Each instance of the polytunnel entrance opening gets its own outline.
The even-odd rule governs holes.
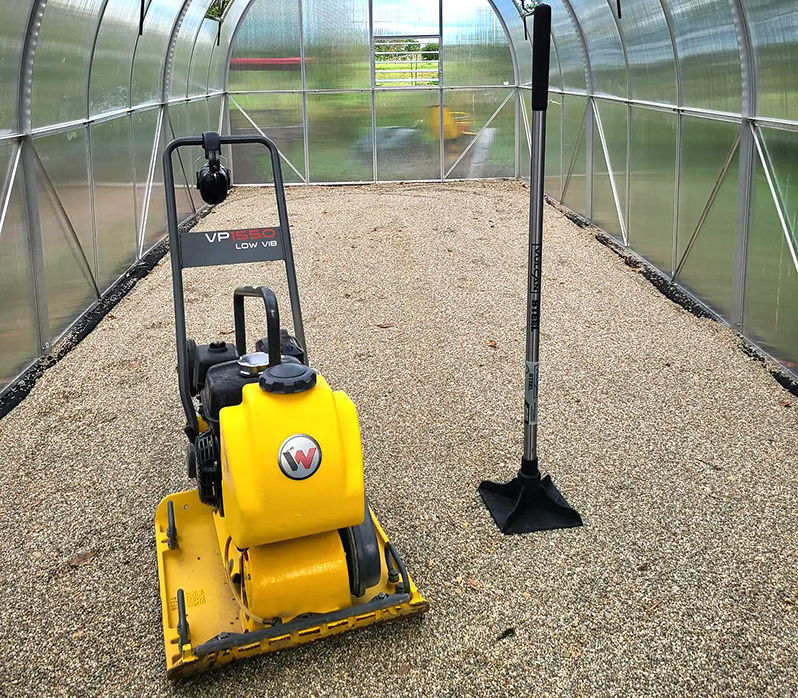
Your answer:
[[[264,0],[256,0],[249,8],[233,40],[229,72],[231,133],[264,133],[275,139],[288,170],[288,183],[334,183],[465,178],[516,177],[519,159],[517,110],[520,100],[512,46],[499,15],[487,0],[402,3],[391,0],[356,0],[343,13],[333,4],[294,1],[280,4],[279,10]],[[234,147],[232,157],[234,176],[238,184],[261,184],[270,181],[268,164],[259,156]]]

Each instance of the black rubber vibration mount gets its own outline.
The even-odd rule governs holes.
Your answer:
[[[479,486],[479,491],[485,505],[502,533],[511,534],[575,527],[583,525],[580,514],[570,506],[548,475],[541,477],[536,458],[532,460],[522,459],[522,464],[517,476],[508,483],[498,483],[490,481],[482,481]]]

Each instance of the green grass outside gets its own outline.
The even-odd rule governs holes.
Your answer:
[[[438,80],[437,70],[439,66],[438,61],[376,61],[375,66],[375,80],[376,86],[398,87],[403,86],[438,86]],[[385,72],[387,71],[402,71],[400,72]],[[398,80],[402,82],[393,82]]]

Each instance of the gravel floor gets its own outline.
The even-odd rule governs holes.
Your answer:
[[[336,188],[291,188],[288,195],[311,362],[360,406],[370,499],[433,608],[424,618],[378,627],[237,665],[174,686],[165,682],[152,517],[162,495],[191,486],[184,474],[182,424],[176,384],[169,268],[164,260],[77,348],[42,378],[28,398],[0,422],[0,514],[3,520],[0,619],[0,693],[20,695],[393,695],[797,695],[798,676],[798,404],[716,323],[695,318],[658,294],[642,276],[555,210],[547,208],[543,313],[541,462],[586,520],[583,529],[502,538],[477,496],[476,485],[484,477],[507,479],[515,473],[520,451],[528,190],[513,181]],[[188,272],[188,306],[195,338],[232,337],[232,287],[282,278],[279,265]],[[206,229],[274,223],[272,192],[243,189],[200,223]],[[288,316],[284,284],[274,283]]]

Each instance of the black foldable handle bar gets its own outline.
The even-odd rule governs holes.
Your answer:
[[[185,430],[188,437],[193,441],[199,430],[197,415],[191,399],[182,272],[183,268],[181,242],[181,237],[178,226],[172,155],[177,149],[195,146],[203,146],[203,137],[179,137],[167,145],[163,154],[163,166],[168,234],[170,248],[175,314],[175,330],[178,365],[178,378],[181,401],[187,420]],[[262,135],[247,135],[233,136],[220,136],[219,145],[256,144],[264,146],[270,153],[279,221],[280,236],[291,304],[294,329],[307,358],[307,351],[296,277],[279,151],[273,141]],[[269,331],[269,343],[275,336],[278,346],[276,356],[279,356],[279,327],[276,333]],[[237,349],[242,349],[237,338]]]
[[[264,303],[267,320],[267,338],[269,361],[270,366],[281,364],[280,339],[280,328],[279,311],[276,296],[272,290],[264,285],[259,287],[237,287],[234,292],[234,315],[236,348],[240,356],[246,353],[246,336],[244,302],[245,297],[261,297]]]

